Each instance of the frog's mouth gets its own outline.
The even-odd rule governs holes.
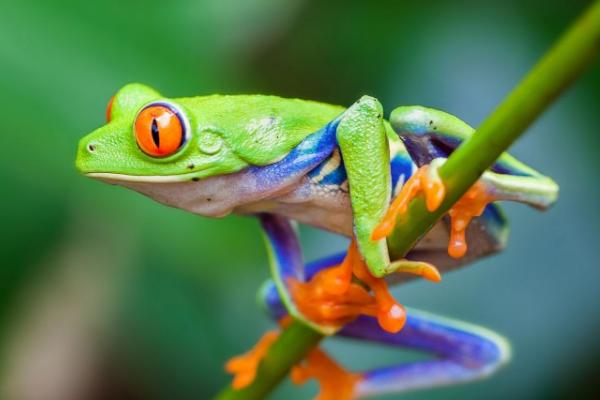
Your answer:
[[[242,202],[250,198],[252,194],[247,192],[248,187],[239,183],[247,180],[245,174],[233,174],[221,176],[198,178],[198,174],[190,173],[178,175],[156,176],[144,176],[113,173],[89,172],[86,176],[100,180],[107,183],[128,188],[147,196],[163,204],[189,211],[196,214],[211,217],[221,217],[230,213]]]
[[[85,176],[92,178],[110,182],[110,183],[129,182],[152,183],[172,183],[190,181],[196,181],[201,179],[197,177],[198,173],[192,173],[173,175],[160,176],[160,175],[149,176],[121,174],[117,173],[106,173],[95,172],[91,173],[85,173]]]

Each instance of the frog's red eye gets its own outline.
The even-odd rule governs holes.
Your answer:
[[[109,101],[107,105],[106,112],[106,121],[107,123],[110,122],[111,118],[112,106],[113,106],[114,96],[112,96]]]
[[[173,154],[185,144],[186,136],[185,127],[181,116],[177,110],[165,103],[156,103],[147,106],[137,115],[134,126],[135,137],[138,145],[143,152],[153,157],[165,157]]]

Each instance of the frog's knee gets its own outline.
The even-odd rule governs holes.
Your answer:
[[[425,134],[431,131],[429,126],[433,124],[433,120],[429,118],[430,110],[424,107],[418,106],[401,106],[393,110],[390,116],[390,123],[396,132],[408,132],[416,134]]]
[[[475,365],[478,367],[478,375],[483,378],[492,374],[510,361],[512,353],[510,343],[504,337],[497,333],[484,328],[477,327],[473,334],[479,335],[479,344],[472,349],[465,350],[465,354],[461,354],[458,358],[465,362],[463,358],[467,358],[466,365],[471,367]]]
[[[473,130],[468,124],[456,117],[443,111],[438,110],[421,106],[401,106],[393,110],[390,116],[390,123],[396,132],[401,135],[406,134],[418,136],[431,135],[454,136],[463,137],[470,134]]]

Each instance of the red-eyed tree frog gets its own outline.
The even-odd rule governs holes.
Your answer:
[[[473,129],[458,118],[438,110],[417,106],[397,107],[386,120],[379,100],[365,95],[348,108],[318,102],[261,95],[216,95],[171,99],[140,83],[123,86],[108,104],[107,123],[80,140],[75,166],[85,175],[138,191],[164,204],[208,217],[223,217],[231,213],[256,216],[263,226],[273,277],[260,291],[262,301],[271,316],[284,324],[292,317],[327,335],[343,336],[425,351],[437,356],[430,360],[412,362],[359,373],[347,372],[320,350],[315,350],[293,370],[292,378],[297,384],[313,376],[321,382],[321,399],[347,399],[461,382],[486,377],[509,359],[509,345],[500,335],[477,326],[402,307],[388,292],[388,285],[416,275],[437,282],[443,273],[501,249],[507,238],[506,220],[495,200],[513,200],[544,209],[557,199],[558,187],[553,181],[504,153],[479,181],[425,237],[403,259],[387,249],[396,218],[415,195],[425,195],[429,210],[438,207],[445,191],[436,171],[453,150],[473,133]],[[307,264],[303,261],[293,220],[350,237],[349,251]],[[242,388],[252,382],[259,361],[277,334],[272,332],[265,335],[251,352],[228,361],[226,369],[234,375],[233,388]]]

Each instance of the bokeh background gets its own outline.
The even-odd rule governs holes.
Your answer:
[[[364,93],[379,97],[388,112],[397,105],[420,104],[444,109],[477,126],[588,2],[584,1],[332,1],[287,0],[69,1],[24,0],[3,3],[0,9],[0,96],[2,152],[0,163],[0,398],[10,400],[131,399],[207,399],[230,381],[221,367],[227,358],[248,349],[271,324],[254,302],[256,289],[268,276],[267,261],[256,220],[234,216],[219,220],[204,219],[162,206],[137,194],[78,176],[73,164],[78,139],[103,123],[106,101],[123,84],[134,81],[146,83],[172,97],[214,93],[266,93],[314,99],[348,105]],[[544,214],[520,205],[506,205],[513,227],[507,251],[445,277],[441,285],[419,282],[395,288],[396,297],[405,304],[485,325],[511,338],[515,359],[501,373],[483,382],[408,394],[404,399],[553,399],[594,397],[600,389],[600,324],[598,247],[600,190],[598,186],[600,74],[599,63],[560,99],[510,151],[561,184],[560,203]],[[412,355],[371,345],[332,339],[324,346],[353,370],[389,364]],[[302,236],[307,260],[344,248],[345,240],[303,227]],[[298,388],[286,381],[272,398],[307,399],[317,391],[314,382]]]

